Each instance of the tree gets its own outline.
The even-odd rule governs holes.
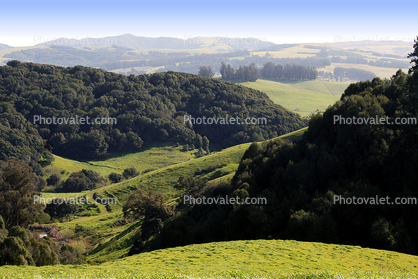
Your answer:
[[[47,181],[47,185],[56,185],[60,183],[61,182],[61,178],[59,174],[53,174],[45,181]]]
[[[163,226],[163,221],[172,216],[173,212],[170,206],[166,204],[169,198],[165,196],[158,192],[151,190],[147,194],[140,189],[133,194],[129,197],[123,208],[124,217],[127,218],[131,217],[136,219],[143,218],[144,220],[142,226],[142,233],[141,238],[145,240],[157,233],[159,233]]]
[[[97,187],[99,183],[103,182],[104,178],[100,176],[100,174],[96,172],[91,170],[87,170],[83,169],[82,171],[73,173],[70,176],[63,184],[62,188],[61,189],[62,192],[79,192],[87,190],[91,190]]]
[[[324,48],[322,49],[318,52],[316,56],[319,57],[324,57],[324,58],[329,56],[329,55],[328,51]]]
[[[209,150],[209,140],[205,135],[202,140],[202,148],[205,150]]]
[[[414,70],[418,70],[418,35],[416,40],[414,40],[414,46],[413,44],[414,50],[411,54],[410,52],[407,57],[409,58],[413,58],[411,60],[411,63],[415,63],[416,64],[409,69],[409,73],[413,72]]]
[[[140,174],[136,169],[137,168],[132,167],[130,168],[126,168],[123,173],[123,177],[124,175],[125,179],[127,179],[137,176]]]
[[[243,76],[242,78],[246,81],[254,82],[258,79],[260,75],[258,70],[254,63],[252,63],[248,66],[244,66],[243,69]]]
[[[117,183],[122,181],[123,180],[123,176],[120,174],[112,172],[112,173],[109,174],[109,180],[113,183]]]
[[[84,173],[80,172],[76,172],[71,174],[69,178],[63,183],[61,190],[63,192],[79,192],[87,190],[91,190],[94,189],[94,183],[92,183],[90,179],[88,179]]]
[[[78,205],[74,203],[60,203],[58,199],[53,199],[51,203],[47,205],[44,211],[52,217],[60,218],[68,216],[77,214],[78,210]]]
[[[261,75],[265,78],[270,79],[277,78],[274,76],[275,68],[275,64],[271,62],[269,62],[264,64],[262,69],[261,70]]]
[[[220,75],[221,73],[222,79],[226,79],[227,75],[227,66],[225,62],[221,62]]]
[[[132,217],[136,219],[143,218],[147,220],[158,218],[164,220],[168,218],[172,214],[171,207],[165,204],[169,198],[158,192],[152,190],[147,193],[140,189],[139,189],[127,199],[128,200],[123,207],[124,218]]]
[[[136,134],[131,131],[126,134],[126,137],[128,141],[128,146],[133,150],[140,150],[143,144],[143,140]]]
[[[204,156],[205,154],[205,153],[202,147],[200,147],[197,153],[197,156],[200,157]]]
[[[6,230],[14,226],[25,226],[31,223],[35,220],[37,213],[41,211],[44,205],[33,203],[35,194],[36,196],[34,181],[36,180],[36,176],[31,172],[30,167],[22,162],[22,161],[15,158],[11,158],[8,163],[8,165],[3,171],[0,178],[0,214],[4,219]]]
[[[200,134],[196,134],[195,141],[195,147],[198,148],[202,147],[203,143],[203,140],[201,135]]]
[[[206,77],[213,77],[214,75],[213,68],[210,66],[201,66],[199,67],[199,71],[198,75]]]

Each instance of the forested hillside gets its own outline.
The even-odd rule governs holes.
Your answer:
[[[231,184],[216,188],[209,185],[203,186],[197,181],[179,182],[180,188],[194,196],[219,197],[226,195],[244,197],[265,197],[269,202],[265,205],[195,205],[179,214],[166,224],[158,238],[149,247],[156,248],[223,240],[269,238],[290,239],[359,245],[366,247],[394,250],[414,254],[418,253],[417,223],[415,217],[418,213],[417,204],[395,204],[396,198],[418,197],[417,181],[418,167],[418,130],[415,124],[401,125],[390,124],[380,125],[345,125],[334,123],[335,116],[350,117],[388,117],[391,121],[398,117],[417,117],[418,72],[407,75],[400,70],[389,80],[375,79],[350,85],[341,99],[324,113],[315,115],[311,120],[307,131],[301,140],[294,144],[285,144],[279,140],[270,141],[266,146],[254,142],[244,155]],[[390,198],[386,204],[341,204],[335,201],[335,195],[341,198]],[[145,248],[143,243],[137,243],[132,252],[138,252]]]
[[[33,126],[38,131],[31,131],[35,136],[37,133],[51,145],[55,154],[79,159],[96,158],[113,151],[138,151],[144,144],[167,141],[180,141],[198,148],[202,147],[202,138],[207,137],[212,146],[225,147],[252,141],[262,141],[304,127],[307,123],[297,115],[275,104],[262,92],[217,80],[184,73],[169,72],[135,76],[125,76],[96,69],[79,66],[67,68],[14,61],[10,61],[6,66],[0,67],[0,112],[4,119],[6,114],[22,114],[26,119],[34,124],[34,115],[49,118],[71,117],[110,118],[116,119],[116,123],[99,125],[94,123],[88,125],[79,123],[57,124],[44,124],[39,121]],[[194,117],[215,117],[266,118],[267,124],[260,125],[192,125],[184,122],[184,115],[190,115]],[[1,135],[6,142],[1,145],[2,157],[16,156],[15,151],[8,147],[8,139]],[[28,144],[33,150],[32,144]]]

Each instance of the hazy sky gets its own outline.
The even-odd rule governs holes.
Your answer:
[[[62,37],[81,39],[87,37],[100,37],[130,33],[138,36],[157,37],[162,36],[184,38],[199,36],[252,37],[279,43],[316,42],[329,42],[366,39],[377,40],[395,40],[412,41],[418,34],[418,29],[415,20],[415,1],[300,1],[296,0],[280,1],[255,0],[251,1],[175,1],[128,1],[124,0],[100,1],[77,0],[71,1],[60,0],[50,1],[18,1],[2,1],[0,8],[0,43],[16,46],[27,46]]]

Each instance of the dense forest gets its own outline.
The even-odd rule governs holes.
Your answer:
[[[390,79],[373,78],[373,80],[351,84],[338,102],[324,112],[314,115],[310,121],[308,130],[299,142],[286,144],[279,140],[274,140],[262,145],[255,143],[247,150],[231,183],[209,184],[193,177],[181,178],[176,186],[182,193],[196,197],[222,197],[228,196],[249,197],[265,197],[269,203],[262,205],[185,205],[180,202],[175,213],[157,231],[157,237],[151,239],[139,237],[130,253],[136,253],[152,249],[213,241],[262,238],[291,239],[356,245],[418,254],[418,226],[415,217],[418,213],[416,204],[395,204],[396,198],[418,197],[417,179],[418,169],[418,130],[415,124],[398,125],[394,124],[376,125],[369,124],[357,125],[340,125],[334,122],[335,116],[352,117],[388,117],[391,121],[398,117],[417,118],[418,94],[418,70],[407,75],[400,70]],[[362,197],[367,198],[388,197],[390,202],[385,204],[344,204],[335,202],[335,196],[345,198]],[[409,57],[416,63],[418,43]]]
[[[145,144],[167,141],[179,141],[189,144],[196,144],[198,138],[207,136],[212,147],[226,147],[245,142],[265,140],[304,127],[307,123],[297,115],[275,104],[262,92],[217,80],[184,73],[157,73],[150,75],[126,76],[95,69],[79,66],[67,68],[14,61],[10,61],[7,65],[0,68],[0,127],[4,132],[1,137],[0,160],[13,156],[28,161],[38,161],[44,152],[42,139],[46,139],[54,154],[80,159],[97,158],[113,151],[137,151]],[[223,125],[195,125],[183,122],[185,114],[195,117],[214,117],[267,118],[267,125],[231,125],[227,128]],[[100,117],[116,119],[115,123],[99,125],[93,122],[89,125],[78,124],[48,124],[34,121],[34,116],[65,118],[90,116],[91,120]]]

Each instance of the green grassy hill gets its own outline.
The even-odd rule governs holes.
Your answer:
[[[267,94],[271,100],[280,105],[303,116],[307,116],[318,110],[324,111],[328,106],[334,104],[340,97],[349,84],[346,82],[332,82],[319,80],[309,81],[294,81],[290,82],[282,81],[274,81],[262,79],[259,79],[255,82],[238,82],[238,84],[261,91]]]
[[[134,240],[136,224],[115,225],[122,217],[122,206],[126,201],[131,193],[137,189],[147,190],[151,189],[159,191],[173,199],[177,192],[173,187],[181,176],[192,176],[214,182],[231,179],[238,168],[240,160],[251,143],[247,143],[225,149],[200,158],[195,158],[195,151],[183,152],[175,148],[174,153],[190,157],[186,161],[176,164],[167,160],[167,166],[158,168],[158,169],[119,183],[108,185],[92,191],[86,191],[79,193],[42,193],[43,198],[50,198],[89,197],[91,205],[85,205],[77,218],[65,223],[55,224],[65,230],[69,229],[74,230],[77,225],[83,227],[94,228],[101,232],[103,236],[100,242],[102,246],[90,253],[90,258],[94,260],[101,259],[111,260],[126,255]],[[103,173],[109,168],[116,168],[117,164],[132,157],[138,160],[153,155],[147,162],[158,162],[164,159],[168,147],[157,146],[138,153],[128,154],[111,160],[95,161],[96,166],[93,170]],[[69,171],[77,171],[84,167],[91,167],[91,165],[57,157],[50,169],[55,170],[65,169]],[[94,203],[93,197],[113,197],[117,199],[117,204],[106,206]],[[303,134],[306,128],[278,137],[286,142],[296,141]],[[203,171],[201,175],[196,175],[195,171]]]
[[[164,143],[166,144],[155,144],[146,148],[139,152],[129,153],[112,153],[104,159],[99,160],[79,161],[69,159],[54,155],[55,160],[52,164],[45,167],[45,176],[46,178],[53,174],[60,174],[63,180],[67,179],[70,173],[80,171],[83,169],[94,170],[106,178],[111,172],[122,173],[125,168],[134,167],[140,172],[151,169],[157,169],[189,160],[196,157],[193,151],[187,152],[182,151],[183,147]]]
[[[69,266],[27,267],[6,266],[0,267],[0,278],[26,278],[30,277],[39,278],[415,278],[418,274],[418,257],[399,253],[353,246],[328,244],[287,240],[249,240],[245,241],[218,242],[184,246],[148,252],[105,263],[97,266]]]

